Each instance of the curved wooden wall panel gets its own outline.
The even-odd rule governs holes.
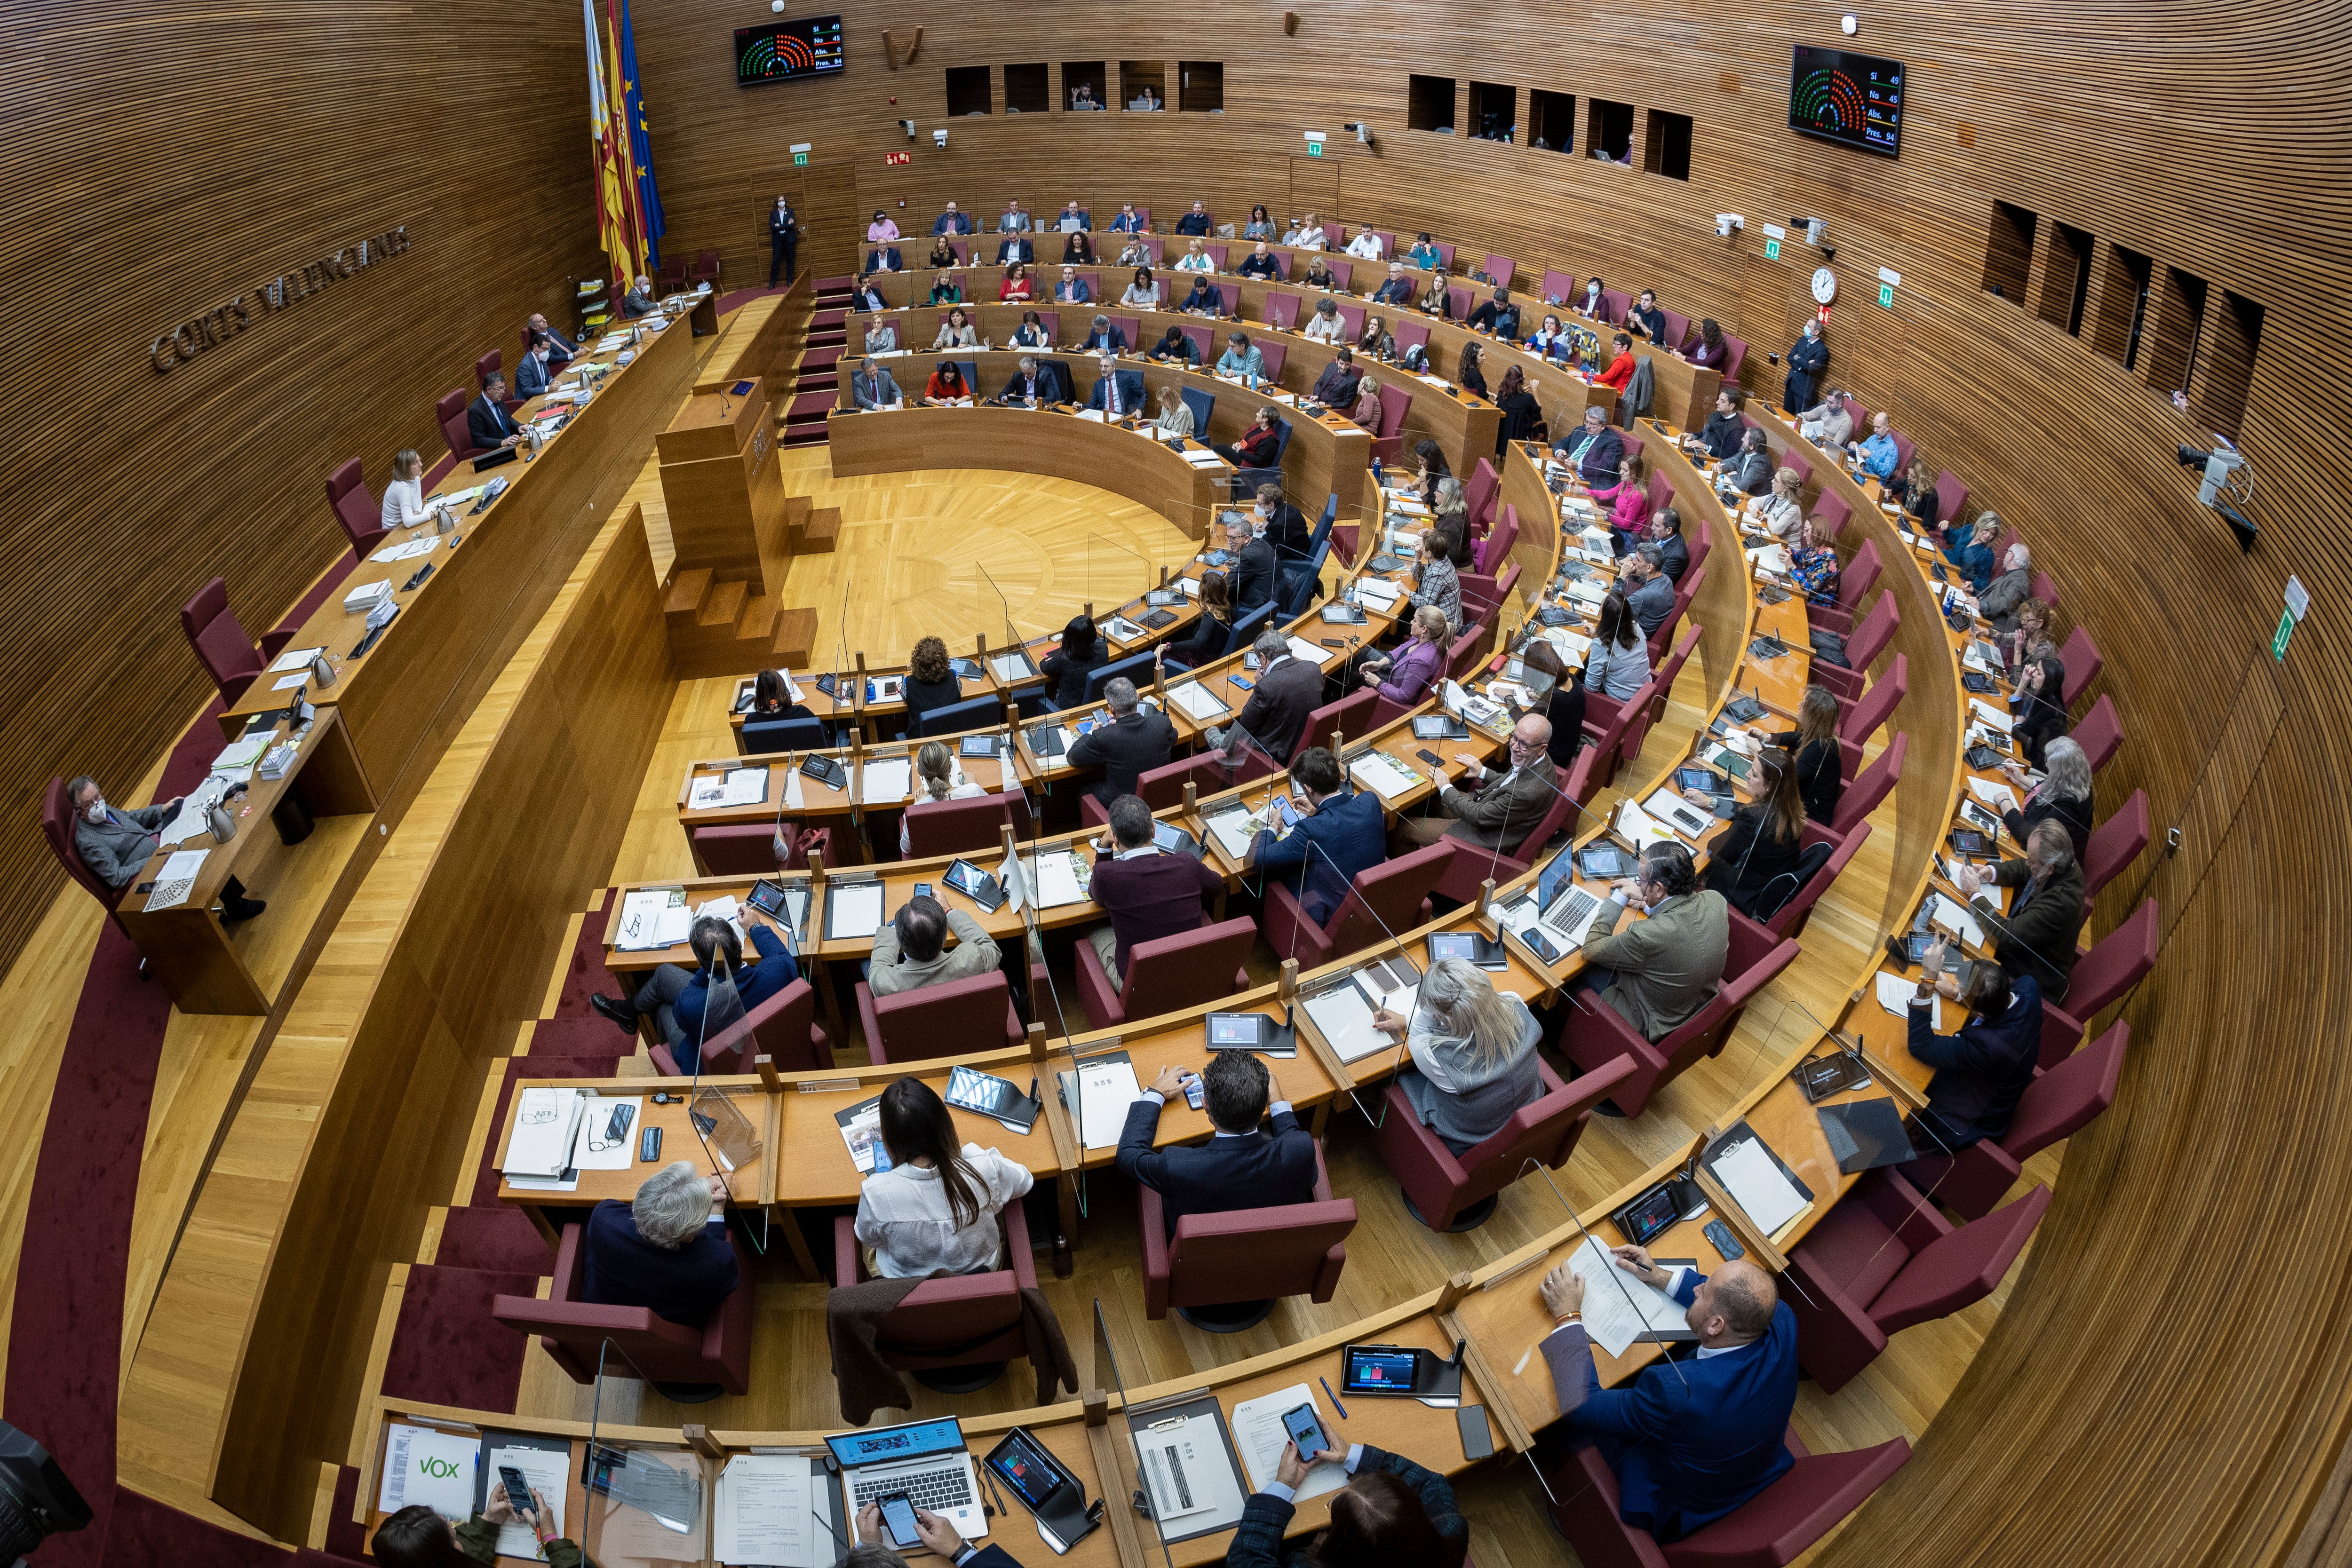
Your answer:
[[[10,802],[0,850],[0,956],[12,957],[62,880],[36,831],[38,792],[49,776],[86,769],[127,789],[213,689],[181,633],[176,610],[210,576],[226,575],[235,612],[258,638],[348,545],[323,503],[324,474],[354,455],[379,492],[397,448],[444,455],[432,400],[469,382],[476,356],[499,347],[512,365],[523,317],[536,308],[568,322],[573,277],[600,274],[582,127],[586,69],[579,10],[542,6],[500,19],[496,47],[485,47],[481,12],[442,0],[390,7],[299,0],[190,19],[119,0],[61,0],[5,7],[16,131],[5,146],[0,222],[22,294],[7,363],[1,549],[12,565],[0,587],[0,686],[13,697],[0,724],[1,791]],[[404,225],[410,248],[269,311],[253,298],[260,284]],[[241,294],[250,325],[165,374],[150,365],[151,341]]]

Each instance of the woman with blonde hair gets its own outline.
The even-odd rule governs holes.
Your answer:
[[[1746,510],[1776,539],[1793,548],[1802,516],[1801,495],[1803,482],[1796,469],[1783,465],[1774,473],[1769,491],[1748,502]]]
[[[1444,267],[1433,268],[1430,282],[1421,297],[1419,307],[1423,312],[1445,319],[1452,319],[1452,308],[1449,280]]]
[[[926,741],[916,753],[913,804],[974,798],[989,793],[985,787],[967,778],[957,765],[954,753],[941,740]],[[902,858],[911,853],[906,819],[902,813],[899,837]]]
[[[1430,966],[1410,1019],[1382,1008],[1374,1015],[1374,1026],[1404,1041],[1414,1063],[1396,1080],[1418,1115],[1458,1157],[1503,1129],[1516,1111],[1541,1095],[1537,1051],[1542,1030],[1520,996],[1496,991],[1487,975],[1463,959],[1448,957]]]
[[[1178,437],[1192,437],[1195,434],[1195,420],[1192,410],[1182,402],[1176,387],[1171,384],[1163,384],[1156,393],[1159,411],[1155,423],[1155,431],[1161,440]]]

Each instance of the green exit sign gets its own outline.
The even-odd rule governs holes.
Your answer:
[[[1311,141],[1307,143],[1307,152],[1309,157],[1320,158],[1323,154],[1323,142]]]
[[[2272,642],[2271,650],[2274,662],[2283,662],[2287,648],[2295,624],[2294,613],[2291,608],[2283,612],[2282,618]]]
[[[805,167],[809,162],[807,152],[795,152],[793,156],[793,166],[798,167]]]
[[[1780,245],[1779,240],[1767,238],[1764,254],[1767,260],[1778,260],[1780,253]]]
[[[1882,308],[1891,309],[1894,297],[1894,288],[1892,285],[1882,283],[1878,292],[1878,302]]]

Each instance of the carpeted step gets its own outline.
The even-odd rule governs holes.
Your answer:
[[[357,1467],[342,1466],[338,1470],[331,1512],[327,1524],[324,1552],[312,1553],[320,1560],[317,1563],[303,1561],[303,1553],[312,1552],[307,1547],[297,1553],[297,1568],[321,1568],[321,1564],[332,1564],[336,1558],[353,1561],[366,1559],[366,1528],[354,1519],[361,1473]]]
[[[840,330],[845,328],[848,312],[845,308],[817,310],[812,316],[809,329],[813,332],[825,330]]]
[[[434,1261],[436,1266],[547,1276],[551,1273],[555,1260],[554,1250],[521,1210],[503,1204],[492,1207],[452,1208],[446,1212]]]
[[[845,346],[829,346],[821,348],[813,346],[803,355],[797,369],[804,376],[814,371],[829,370],[837,366],[845,354]]]
[[[411,1265],[381,1385],[386,1398],[507,1413],[514,1411],[524,1359],[522,1338],[490,1316],[495,1298],[502,1294],[534,1296],[540,1277],[527,1272]]]
[[[635,1048],[635,1037],[622,1030],[611,1020],[591,1009],[583,1016],[541,1019],[535,1024],[526,1053],[540,1057],[592,1057],[614,1053],[626,1054]],[[625,995],[635,988],[627,980],[615,977],[615,990],[608,995]]]
[[[603,965],[604,939],[612,902],[617,895],[608,894],[605,907],[587,913],[568,962],[567,973],[552,1015],[559,1018],[593,1016],[587,998],[597,992],[616,995],[634,988],[614,977]]]
[[[837,403],[837,392],[796,393],[786,405],[783,421],[788,426],[814,420],[821,422]]]

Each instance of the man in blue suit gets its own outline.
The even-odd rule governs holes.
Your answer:
[[[1092,299],[1091,287],[1087,279],[1078,276],[1074,266],[1065,265],[1061,270],[1061,276],[1056,284],[1054,298],[1057,303],[1090,303]]]
[[[1013,234],[1000,241],[996,255],[996,264],[1002,267],[1016,262],[1027,265],[1034,264],[1036,258],[1034,243],[1024,235]]]
[[[1575,470],[1586,485],[1603,486],[1617,483],[1623,459],[1623,438],[1609,423],[1601,407],[1587,405],[1580,428],[1556,440],[1553,451],[1554,460]]]
[[[1369,790],[1343,791],[1346,776],[1330,749],[1314,746],[1304,750],[1290,762],[1287,774],[1307,813],[1279,840],[1271,827],[1260,830],[1249,848],[1245,865],[1291,885],[1308,918],[1319,925],[1326,923],[1345,900],[1358,873],[1384,862],[1387,857],[1385,822],[1380,797]]]
[[[1555,1268],[1541,1282],[1540,1292],[1558,1326],[1542,1343],[1563,1416],[1576,1434],[1598,1443],[1619,1481],[1621,1519],[1664,1543],[1681,1539],[1738,1509],[1794,1465],[1784,1440],[1799,1383],[1797,1322],[1769,1273],[1747,1260],[1727,1262],[1707,1277],[1686,1266],[1659,1269],[1642,1247],[1613,1248],[1617,1267],[1684,1303],[1687,1327],[1699,1337],[1696,1355],[1645,1366],[1630,1388],[1601,1389],[1581,1316],[1585,1282],[1567,1263]]]
[[[1090,410],[1099,411],[1115,419],[1146,413],[1146,389],[1141,372],[1119,371],[1109,352],[1105,351],[1099,361],[1100,376],[1089,396],[1087,406]]]
[[[748,968],[743,962],[742,941],[730,922],[708,915],[695,919],[688,941],[698,966],[693,971],[671,963],[658,966],[633,996],[617,999],[600,994],[590,997],[592,1009],[629,1033],[636,1032],[640,1014],[652,1014],[681,1071],[693,1071],[697,1042],[707,1043],[800,977],[789,935],[759,911],[747,905],[742,913],[757,958]],[[714,975],[722,968],[730,980],[740,1009],[723,1008],[724,1017],[706,1008]]]
[[[950,201],[945,204],[944,212],[936,219],[931,232],[935,235],[968,235],[975,232],[971,218],[961,212],[956,202]]]
[[[1908,1009],[1908,1045],[1915,1058],[1936,1070],[1927,1087],[1927,1104],[1912,1118],[1929,1142],[1948,1150],[2005,1134],[2021,1095],[2033,1081],[2042,1024],[2042,990],[2033,975],[2010,977],[1992,962],[1965,963],[1958,977],[1944,974],[1945,940],[1939,936],[1923,956],[1920,981]],[[1937,1035],[1932,1025],[1932,1003],[1937,991],[1969,1009],[1968,1022],[1953,1036]]]
[[[1306,1202],[1312,1197],[1318,1174],[1314,1139],[1298,1123],[1286,1101],[1271,1103],[1271,1134],[1259,1126],[1269,1109],[1271,1077],[1264,1062],[1249,1051],[1215,1052],[1202,1073],[1205,1109],[1215,1132],[1206,1144],[1155,1150],[1154,1138],[1162,1105],[1183,1093],[1184,1075],[1174,1066],[1163,1066],[1153,1082],[1130,1105],[1116,1156],[1117,1169],[1161,1194],[1170,1236],[1182,1216]]]
[[[1127,352],[1129,346],[1124,329],[1111,322],[1106,315],[1097,314],[1092,317],[1087,336],[1078,343],[1073,351],[1099,353],[1116,356]]]

